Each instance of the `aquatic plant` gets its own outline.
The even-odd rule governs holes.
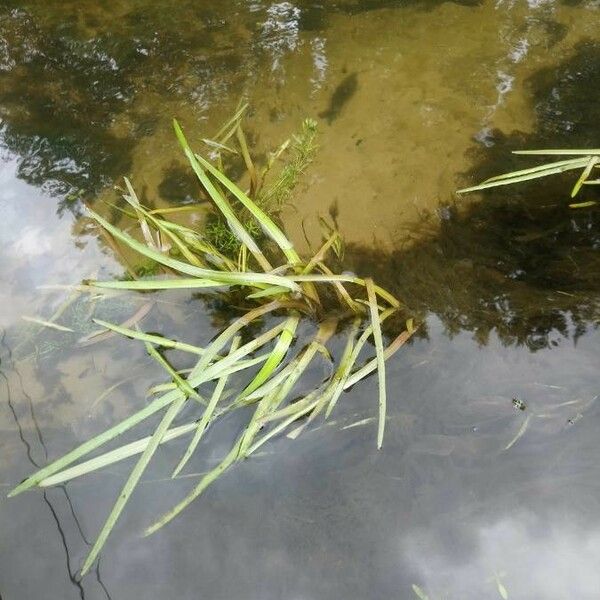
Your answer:
[[[248,104],[239,104],[234,115],[209,139],[205,137],[202,141],[210,151],[218,168],[223,172],[225,159],[241,156],[247,171],[249,182],[249,195],[257,206],[272,217],[276,216],[284,204],[288,201],[302,174],[314,158],[317,147],[315,143],[317,124],[313,119],[304,119],[300,132],[285,140],[275,151],[271,152],[262,168],[256,167],[249,150],[246,135],[242,127],[242,120],[248,108]],[[205,234],[216,248],[222,251],[231,253],[240,249],[241,242],[228,226],[226,218],[219,212],[211,216],[205,227]],[[245,206],[237,214],[245,229],[254,237],[261,241],[265,236],[259,224]],[[276,176],[271,181],[268,176],[277,170]]]
[[[234,464],[249,457],[272,438],[286,432],[292,439],[319,416],[328,419],[343,393],[371,373],[379,375],[377,449],[383,445],[386,417],[385,363],[416,331],[410,318],[405,329],[385,348],[381,325],[400,310],[400,301],[369,279],[346,273],[336,275],[326,264],[328,253],[339,247],[339,233],[331,227],[320,249],[309,259],[302,258],[271,215],[256,201],[262,188],[265,173],[258,173],[250,159],[237,114],[224,131],[238,136],[250,180],[250,190],[246,193],[224,173],[221,154],[229,138],[221,133],[207,143],[218,150],[214,164],[192,150],[179,124],[174,120],[175,133],[194,173],[238,244],[235,255],[224,253],[202,232],[168,219],[173,210],[151,211],[140,202],[130,181],[125,179],[126,212],[139,224],[140,236],[119,228],[89,208],[88,216],[99,225],[114,249],[121,245],[162,267],[163,275],[130,280],[88,281],[78,289],[143,292],[180,289],[211,290],[228,298],[232,305],[244,307],[240,314],[204,348],[141,330],[138,326],[94,320],[98,326],[145,344],[148,353],[167,373],[169,381],[152,389],[153,399],[141,409],[28,477],[8,495],[15,496],[28,489],[60,484],[133,456],[139,456],[83,565],[82,575],[90,569],[159,446],[184,435],[192,436],[187,448],[173,469],[174,478],[196,452],[209,426],[236,410],[254,408],[238,438],[218,465],[200,478],[185,498],[146,529],[148,535],[172,520]],[[152,434],[90,458],[89,454],[158,413],[162,416]],[[328,366],[327,375],[305,391],[296,391],[312,362],[321,356]],[[190,370],[178,371],[162,353],[173,348],[193,356],[196,363]],[[295,353],[293,349],[301,321],[313,321],[317,333]],[[336,362],[326,345],[336,332],[346,336],[345,348]],[[199,412],[197,418],[182,424],[173,424],[185,407]],[[264,234],[258,242],[244,222],[248,214]],[[257,334],[257,326],[267,314],[278,321],[266,331]],[[360,364],[368,339],[373,339],[376,354]],[[280,191],[264,194],[262,203],[280,201]],[[294,169],[297,173],[305,164],[306,153],[297,155]],[[291,189],[289,169],[278,188]]]
[[[575,197],[580,191],[584,185],[600,185],[600,178],[593,179],[593,172],[595,168],[600,168],[600,149],[547,149],[545,150],[525,150],[513,151],[513,154],[543,156],[569,156],[570,158],[555,161],[530,168],[511,172],[490,178],[478,185],[461,189],[456,193],[466,193],[533,180],[573,170],[582,170],[571,191],[571,198]],[[580,203],[571,203],[570,208],[583,208],[595,205],[597,201],[588,201]]]

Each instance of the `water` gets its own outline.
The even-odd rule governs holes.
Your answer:
[[[0,180],[0,272],[2,489],[7,491],[31,471],[143,405],[147,384],[162,380],[140,346],[117,337],[86,347],[75,342],[90,331],[90,305],[76,298],[63,315],[77,335],[45,331],[31,339],[21,315],[50,317],[69,296],[65,290],[38,287],[122,274],[121,261],[81,216],[82,200],[118,220],[99,200],[115,201],[120,176],[129,175],[145,201],[155,207],[188,203],[196,193],[171,131],[170,118],[179,118],[192,140],[211,134],[244,96],[253,108],[246,128],[257,155],[280,144],[306,116],[319,117],[321,150],[282,218],[299,248],[319,240],[318,215],[333,214],[347,242],[345,267],[370,274],[401,297],[422,326],[418,337],[388,364],[389,414],[384,450],[375,451],[377,380],[367,379],[342,398],[332,423],[309,430],[295,442],[280,439],[220,480],[180,518],[148,540],[139,535],[155,515],[182,497],[194,480],[164,481],[183,448],[178,442],[161,450],[104,550],[98,570],[79,582],[75,576],[131,465],[126,462],[61,488],[0,500],[0,592],[3,598],[204,598],[221,599],[416,599],[413,583],[434,599],[501,598],[501,585],[510,598],[598,598],[600,546],[598,334],[600,274],[598,212],[568,210],[569,177],[462,199],[454,195],[455,188],[533,162],[508,154],[517,147],[598,147],[600,115],[594,92],[600,82],[600,14],[598,2],[462,2],[366,0],[330,2],[171,2],[138,0],[46,3],[4,0],[0,14]],[[228,318],[217,302],[180,293],[158,296],[143,327],[198,342],[207,341]],[[241,426],[231,419],[210,432],[189,472],[200,472],[216,463]],[[125,303],[97,303],[95,316],[124,320],[148,301],[147,297]],[[592,189],[581,200],[598,198]]]

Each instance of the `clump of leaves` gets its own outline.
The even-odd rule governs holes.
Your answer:
[[[254,407],[243,430],[219,464],[199,479],[185,498],[146,529],[149,535],[173,519],[233,465],[251,456],[259,448],[284,432],[295,439],[316,417],[329,418],[343,393],[374,371],[379,382],[377,448],[383,445],[387,406],[385,363],[415,332],[412,321],[385,347],[381,326],[400,310],[400,301],[370,279],[348,274],[336,274],[326,265],[330,251],[340,253],[340,234],[331,227],[322,246],[313,257],[302,258],[279,226],[259,202],[262,177],[254,170],[239,123],[242,107],[209,144],[220,150],[212,163],[192,150],[178,122],[174,122],[175,132],[194,173],[238,244],[235,252],[223,252],[205,233],[169,220],[170,209],[149,210],[139,200],[130,182],[125,178],[127,213],[139,227],[139,235],[120,229],[92,210],[87,211],[116,249],[121,245],[162,267],[164,275],[131,280],[87,281],[85,289],[136,292],[184,289],[207,289],[226,298],[236,298],[236,306],[243,304],[240,315],[205,347],[141,331],[135,322],[117,324],[95,319],[97,326],[142,343],[167,376],[168,382],[152,388],[153,399],[133,414],[28,477],[9,494],[13,496],[34,487],[45,487],[63,483],[133,456],[138,457],[83,566],[82,575],[90,569],[159,446],[181,436],[190,436],[189,445],[173,469],[173,477],[182,471],[196,452],[207,429],[231,412]],[[221,152],[236,134],[252,182],[248,194],[226,176],[222,167]],[[295,175],[306,165],[314,138],[297,138],[294,173],[289,170],[275,191],[269,194],[270,202],[280,202],[293,186]],[[152,434],[89,459],[90,454],[122,434],[159,413],[162,417]],[[163,353],[174,348],[191,356],[195,362],[190,371],[177,371]],[[307,370],[317,360],[324,360],[328,367],[326,375],[306,391]],[[347,337],[340,359],[335,361],[326,346],[336,332]],[[301,321],[314,323],[312,338],[295,348]],[[197,418],[182,424],[173,424],[184,408],[197,411]],[[249,215],[263,234],[258,240],[239,215]],[[369,339],[374,341],[375,355],[361,361]],[[269,328],[263,332],[265,316],[271,316]],[[315,127],[307,125],[306,133],[312,135]]]
[[[490,178],[478,185],[458,190],[458,193],[466,193],[533,180],[573,170],[581,172],[571,191],[571,198],[575,197],[585,185],[600,185],[600,178],[594,178],[597,173],[593,170],[600,168],[600,149],[548,149],[546,150],[528,150],[514,151],[513,154],[543,156],[569,156],[570,158],[555,161],[530,168],[511,172]],[[596,205],[597,201],[588,201],[579,203],[570,203],[570,208],[584,208]]]

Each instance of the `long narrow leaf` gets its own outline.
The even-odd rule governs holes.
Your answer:
[[[238,140],[246,168],[250,177],[250,193],[252,196],[256,192],[258,184],[258,179],[255,167],[250,155],[245,135],[239,123],[235,133]]]
[[[486,189],[494,187],[503,186],[544,177],[549,175],[561,173],[570,170],[578,169],[582,167],[587,163],[588,159],[585,158],[580,161],[574,161],[569,164],[541,171],[519,176],[493,181],[462,189],[457,191],[457,193],[464,193]]]
[[[371,322],[373,329],[373,335],[376,349],[379,391],[379,420],[377,438],[377,446],[379,450],[382,447],[384,434],[386,415],[386,389],[385,362],[379,312],[377,308],[376,296],[373,281],[369,278],[365,278],[367,295],[370,307]]]
[[[185,379],[181,377],[156,349],[146,340],[145,345],[149,354],[165,369],[179,389],[188,397],[192,397],[202,403],[206,403],[201,397],[190,385]]]
[[[99,330],[86,335],[78,340],[78,346],[83,347],[89,346],[104,340],[114,335],[114,332],[109,330]],[[138,309],[135,314],[120,324],[119,327],[126,328],[140,322],[149,312],[153,306],[153,302],[147,302]]]
[[[284,305],[278,301],[274,301],[266,305],[254,309],[239,318],[221,333],[207,346],[205,355],[194,369],[191,375],[192,377],[206,369],[212,358],[219,351],[242,329],[250,323],[266,314],[273,312],[279,309]],[[229,355],[226,359],[231,360],[231,356],[235,355],[235,353]]]
[[[229,373],[225,373],[219,380],[208,404],[198,425],[193,437],[180,461],[172,473],[172,477],[176,477],[183,468],[195,450],[201,439],[208,424],[212,418],[218,402],[220,399],[229,376]],[[238,336],[233,339],[230,351],[230,355],[238,349],[241,338]]]
[[[513,151],[513,154],[528,155],[568,155],[572,156],[585,155],[600,155],[600,149],[543,149],[539,150],[517,150]]]
[[[249,395],[257,389],[268,379],[281,363],[285,356],[294,338],[299,321],[299,317],[294,315],[287,320],[275,347],[266,362],[253,379],[244,389],[240,395],[240,399]]]
[[[218,379],[224,376],[230,376],[235,373],[255,366],[267,360],[271,353],[266,353],[252,359],[244,360],[239,360],[231,366],[221,370],[206,381]],[[175,389],[177,386],[173,383],[166,383],[155,385],[146,392],[147,397],[162,392],[166,392]],[[191,368],[186,371],[191,372]],[[180,373],[184,371],[179,371]]]
[[[581,175],[575,184],[572,190],[571,195],[572,198],[576,196],[582,186],[588,178],[593,168],[600,160],[600,156],[591,156],[586,166]]]
[[[145,530],[144,535],[147,536],[154,533],[168,522],[174,518],[199,496],[200,496],[205,489],[219,477],[237,460],[239,453],[239,441],[228,453],[218,466],[202,477],[201,481],[192,491],[189,495],[170,511],[166,513],[157,521]]]
[[[266,434],[251,445],[246,451],[246,455],[249,456],[265,443],[285,430],[291,424],[304,416],[314,409],[316,405],[320,402],[320,395],[323,390],[323,386],[312,392],[299,402],[294,403],[294,409],[289,416]]]
[[[515,171],[492,177],[482,182],[486,184],[495,181],[506,179],[511,179],[523,175],[550,170],[557,167],[572,165],[574,162],[578,164],[581,162],[581,158],[573,158],[565,160],[548,163],[525,169]]]
[[[344,389],[344,385],[354,364],[352,359],[354,346],[360,323],[356,318],[348,335],[346,345],[342,354],[337,372],[334,377],[335,387],[328,404],[325,417],[328,418],[335,406]]]
[[[222,137],[224,133],[233,127],[236,128],[240,120],[244,113],[248,108],[248,103],[241,103],[234,114],[219,130],[213,137],[214,140],[222,141]]]
[[[344,385],[344,390],[348,389],[377,369],[377,358],[374,358],[362,367],[353,373],[348,379]],[[411,331],[406,330],[399,334],[396,338],[384,351],[384,358],[387,360],[405,344],[412,336],[416,330],[416,328]]]
[[[123,197],[134,209],[138,218],[143,236],[148,246],[153,249],[158,250],[157,244],[153,237],[145,215],[138,198],[128,178],[126,176],[124,180],[129,194],[124,194]]]
[[[81,463],[73,467],[66,469],[39,482],[39,487],[48,487],[61,484],[113,464],[140,453],[144,451],[151,439],[151,436],[147,436]],[[198,423],[195,421],[171,429],[162,437],[161,444],[190,433],[196,429]]]
[[[144,342],[149,342],[167,348],[179,350],[202,356],[205,352],[203,348],[189,344],[169,339],[159,335],[149,334],[143,332],[112,324],[99,319],[93,319],[94,322],[101,326],[120,334],[133,339],[137,339]]]
[[[111,289],[115,289],[139,291],[181,289],[194,289],[218,287],[223,287],[227,285],[223,282],[206,279],[181,279],[150,279],[131,281],[122,281],[118,280],[108,281],[100,281],[88,280],[87,284],[93,287]],[[280,287],[278,288],[287,292],[289,288]]]
[[[125,506],[166,432],[186,400],[186,396],[182,396],[170,405],[128,478],[95,542],[82,567],[81,576],[85,575],[91,567],[98,556]]]
[[[53,322],[45,320],[40,318],[28,316],[22,316],[21,318],[25,321],[33,323],[39,325],[43,327],[50,328],[60,331],[67,332],[75,332],[72,328],[57,324]]]

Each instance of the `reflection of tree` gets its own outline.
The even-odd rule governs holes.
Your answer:
[[[600,214],[597,210],[574,210],[567,207],[572,176],[542,180],[534,184],[494,189],[485,193],[482,200],[461,211],[453,207],[439,209],[439,225],[430,218],[417,226],[423,235],[413,246],[387,254],[358,247],[348,248],[349,259],[360,274],[375,270],[374,276],[389,287],[415,310],[435,312],[452,333],[465,329],[471,331],[484,344],[493,328],[505,344],[523,344],[533,349],[548,347],[560,336],[577,338],[584,333],[588,322],[596,322],[600,316]],[[494,146],[487,148],[479,147],[472,153],[475,165],[468,175],[470,181],[479,181],[494,174],[524,167],[524,157],[511,156],[509,151],[519,148],[564,147],[597,147],[600,136],[600,106],[592,100],[587,92],[600,86],[600,46],[588,43],[578,46],[574,55],[557,69],[541,70],[528,81],[537,117],[537,130],[532,134],[494,132]],[[589,197],[599,197],[595,188],[584,191]]]
[[[132,3],[64,2],[54,7],[33,2],[14,2],[14,10],[4,10],[0,15],[0,106],[2,145],[19,158],[18,175],[27,181],[62,196],[81,190],[91,195],[129,170],[135,141],[153,133],[159,120],[172,116],[165,102],[185,102],[186,110],[198,110],[225,94],[238,78],[252,78],[254,56],[249,44],[251,19],[260,19],[262,14],[251,15],[247,6],[234,21],[227,18],[229,8],[222,2],[169,2],[165,1]]]
[[[127,168],[131,144],[112,133],[110,127],[116,115],[125,108],[132,95],[131,85],[126,82],[126,73],[116,65],[114,54],[109,51],[107,40],[79,38],[75,25],[67,26],[60,33],[58,24],[51,26],[41,23],[24,11],[14,10],[2,18],[6,52],[0,77],[1,85],[0,100],[3,119],[3,144],[19,156],[19,176],[36,185],[43,185],[60,194],[75,190],[96,191],[110,176]]]

